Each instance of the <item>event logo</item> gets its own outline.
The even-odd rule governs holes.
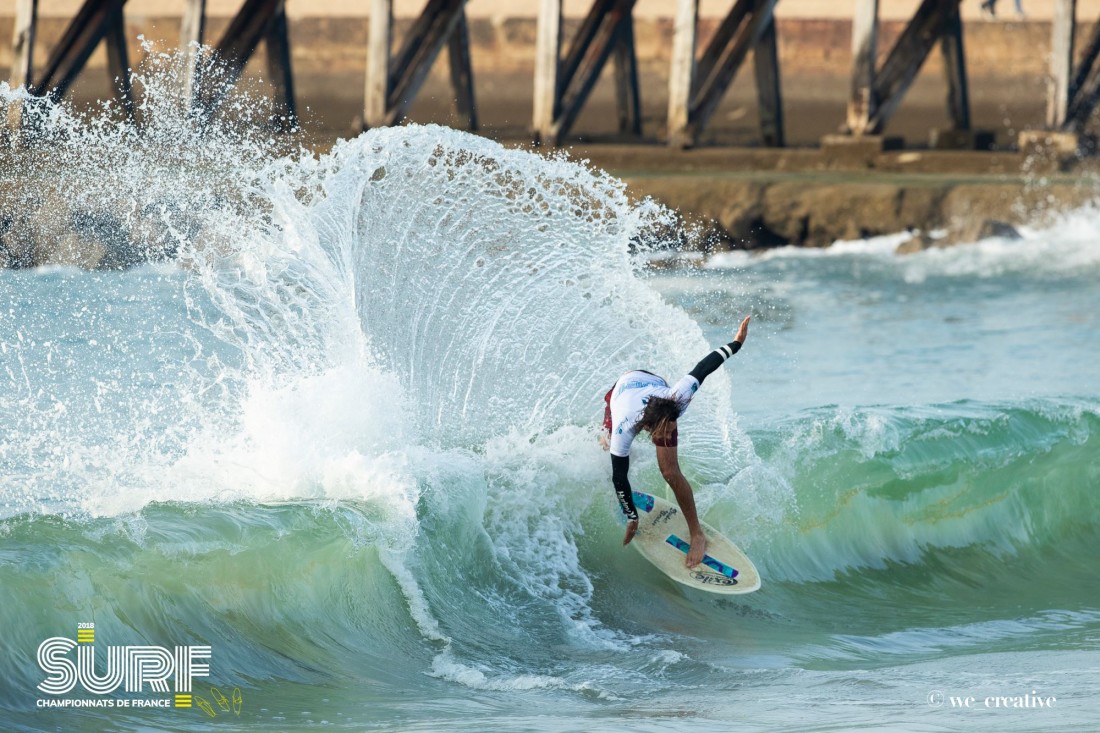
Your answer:
[[[120,691],[137,695],[150,694],[154,697],[131,699],[40,699],[37,707],[130,707],[190,708],[194,702],[213,718],[213,708],[202,697],[192,694],[193,679],[210,677],[211,647],[206,645],[165,647],[145,645],[106,646],[105,651],[97,650],[94,623],[79,623],[75,640],[65,637],[51,637],[40,644],[37,651],[37,663],[47,677],[36,686],[41,692],[55,696],[83,692],[102,697]],[[240,689],[233,689],[232,703],[216,688],[210,688],[218,707],[225,711],[233,710],[239,716],[242,703]]]

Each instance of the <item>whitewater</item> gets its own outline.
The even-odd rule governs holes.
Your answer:
[[[83,116],[57,105],[36,107],[40,165],[20,194],[59,209],[37,224],[40,239],[72,219],[117,222],[151,261],[131,269],[91,271],[62,266],[0,271],[0,622],[0,726],[12,730],[417,730],[526,731],[1093,730],[1100,673],[1100,602],[1094,577],[1100,531],[1100,341],[1100,213],[1089,208],[1023,231],[1022,237],[896,257],[896,239],[712,256],[699,269],[654,269],[650,256],[678,237],[676,216],[580,162],[534,154],[445,128],[415,125],[370,131],[318,157],[248,127],[246,106],[212,128],[187,118],[163,69],[145,73],[142,134],[104,112]],[[705,520],[739,543],[761,570],[763,589],[734,599],[685,590],[663,577],[622,541],[607,457],[596,441],[604,391],[623,370],[643,367],[676,379],[753,314],[747,346],[708,380],[681,423],[681,461]],[[76,636],[92,625],[101,673],[109,645],[210,646],[210,676],[195,678],[194,707],[51,706],[36,651],[46,638]],[[631,470],[636,486],[666,494],[650,444],[639,440]],[[239,712],[217,703],[234,689],[242,696]],[[111,700],[150,698],[118,691]]]

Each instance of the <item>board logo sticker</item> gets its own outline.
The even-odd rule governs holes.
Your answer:
[[[706,585],[733,586],[739,584],[736,579],[705,570],[691,570],[690,577],[699,582]]]
[[[647,513],[653,512],[654,504],[654,500],[653,496],[633,490],[632,497],[636,507]]]
[[[701,564],[718,573],[725,582],[720,582],[717,578],[713,581],[701,578],[696,574],[704,574],[708,577],[716,577],[707,571],[692,570],[692,577],[702,582],[710,584],[733,585],[737,583],[735,579],[739,572],[734,568],[708,555],[704,556]],[[687,555],[691,546],[673,533],[666,538],[666,542]]]
[[[663,524],[668,522],[670,519],[678,514],[678,509],[671,507],[661,511],[654,520],[652,524],[654,527],[658,527]]]

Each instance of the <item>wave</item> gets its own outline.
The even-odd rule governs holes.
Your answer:
[[[809,658],[832,659],[869,658],[895,654],[929,658],[940,652],[1065,644],[1075,629],[1094,629],[1098,621],[1096,600],[1088,591],[1092,549],[1100,537],[1100,505],[1095,460],[1100,422],[1094,403],[1046,401],[1006,405],[965,402],[931,407],[846,410],[826,407],[780,425],[754,441],[765,463],[784,467],[780,474],[793,483],[798,513],[753,548],[763,575],[777,585],[782,599],[770,607],[834,634],[829,643],[804,652]],[[860,608],[862,629],[879,632],[852,639],[845,619],[850,608]],[[804,603],[812,603],[813,611],[799,610]]]
[[[4,547],[20,557],[5,580],[20,599],[3,614],[50,608],[24,627],[19,643],[90,613],[105,632],[152,641],[179,627],[226,649],[228,670],[260,678],[307,680],[315,670],[346,670],[348,654],[362,654],[367,675],[406,674],[385,664],[397,656],[440,677],[494,690],[535,685],[587,690],[592,680],[550,652],[558,644],[625,655],[647,635],[608,622],[599,607],[594,558],[615,533],[605,457],[593,440],[605,388],[626,368],[685,369],[709,349],[697,325],[636,277],[634,257],[671,219],[652,203],[631,203],[621,182],[576,164],[538,156],[443,128],[410,126],[369,132],[319,159],[233,157],[215,167],[220,193],[175,203],[190,225],[171,227],[179,272],[82,273],[66,270],[6,275],[3,284],[20,299],[19,328],[4,333],[5,363],[16,389],[0,398],[11,439],[0,446],[13,470],[2,488]],[[751,459],[751,447],[729,408],[727,379],[716,374],[692,410],[702,474],[719,481],[731,462]],[[128,181],[100,206],[143,209],[141,179],[153,177],[158,196],[180,183],[160,165],[177,152],[188,171],[187,147],[161,135],[157,155],[128,157],[129,167],[99,171]],[[128,133],[108,125],[89,130],[67,121],[97,153],[79,159],[87,166],[127,147]],[[654,475],[653,456],[638,459],[638,471]],[[273,641],[316,636],[290,650]],[[65,571],[71,587],[44,580]],[[94,180],[82,168],[73,180]]]
[[[601,696],[624,695],[638,679],[670,686],[697,678],[706,642],[757,638],[767,654],[782,649],[790,619],[811,630],[830,629],[858,602],[886,634],[906,624],[904,610],[965,596],[974,604],[947,614],[960,623],[980,623],[1014,608],[1049,608],[1052,599],[1088,619],[1086,559],[1097,538],[1096,412],[1088,404],[1050,403],[817,411],[746,434],[732,409],[727,374],[714,373],[683,421],[693,447],[683,460],[705,517],[744,546],[764,573],[765,591],[735,603],[690,594],[666,582],[620,543],[607,461],[593,439],[604,390],[624,370],[645,366],[670,376],[688,368],[709,349],[698,324],[641,280],[638,257],[673,221],[660,206],[630,201],[621,182],[572,162],[545,158],[443,128],[413,126],[371,131],[323,156],[277,157],[245,144],[227,158],[189,158],[190,136],[155,135],[122,165],[94,168],[133,143],[127,128],[64,121],[67,138],[88,149],[65,182],[80,188],[82,205],[155,213],[178,258],[179,270],[84,274],[66,270],[2,276],[19,316],[4,321],[2,363],[14,389],[0,396],[5,432],[0,457],[11,469],[0,488],[0,580],[14,601],[0,606],[13,648],[28,649],[84,620],[118,643],[202,640],[215,648],[222,674],[233,679],[323,683],[338,678],[373,679],[400,689],[428,675],[485,689],[561,688]],[[13,705],[34,673],[25,656],[0,659],[0,704]],[[640,445],[631,470],[640,488],[661,486],[653,454]],[[122,180],[109,199],[94,193]]]
[[[198,637],[215,647],[222,679],[281,680],[318,684],[346,675],[396,687],[427,674],[481,689],[566,689],[613,697],[625,693],[623,669],[634,669],[638,652],[653,658],[640,675],[664,683],[670,665],[691,676],[682,635],[702,641],[728,639],[730,613],[740,616],[738,635],[781,650],[793,625],[808,642],[794,655],[808,664],[881,663],[899,656],[918,660],[940,653],[1063,644],[1066,633],[1100,624],[1091,588],[1091,551],[1100,535],[1095,456],[1100,418],[1092,408],[1071,404],[1004,406],[963,403],[924,409],[818,410],[755,435],[762,462],[735,473],[726,483],[698,480],[707,468],[688,462],[707,520],[741,541],[766,577],[764,591],[731,603],[662,583],[635,553],[617,548],[618,531],[600,452],[584,429],[569,428],[538,440],[497,440],[481,454],[459,453],[422,474],[414,518],[394,544],[394,517],[370,500],[153,504],[126,516],[77,519],[26,515],[3,522],[3,587],[14,590],[2,612],[15,648],[29,648],[85,619],[117,643]],[[786,481],[796,491],[786,521],[748,525],[745,498],[766,484]],[[36,671],[9,655],[0,673],[14,691]],[[861,636],[852,636],[844,616],[853,606],[862,609]],[[658,482],[656,468],[642,461],[637,482]],[[688,607],[695,617],[690,632],[677,621]],[[933,608],[940,629],[924,628]]]
[[[729,252],[715,254],[707,258],[704,267],[716,270],[765,270],[783,266],[786,261],[812,259],[835,262],[834,267],[871,268],[864,275],[885,277],[912,284],[941,279],[952,280],[975,278],[982,280],[1005,278],[1033,281],[1073,278],[1093,278],[1100,269],[1100,249],[1094,240],[1100,212],[1091,205],[1060,215],[1047,225],[1020,227],[1020,238],[992,237],[978,242],[943,248],[932,248],[906,255],[895,255],[898,245],[912,238],[913,234],[905,232],[863,240],[839,241],[827,248],[783,247],[756,252]]]

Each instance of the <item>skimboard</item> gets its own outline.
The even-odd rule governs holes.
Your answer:
[[[743,594],[759,590],[761,583],[759,574],[751,561],[735,544],[707,524],[701,523],[707,539],[707,548],[703,563],[693,568],[685,568],[684,561],[690,546],[690,536],[687,525],[678,506],[658,497],[634,490],[633,497],[639,516],[639,528],[631,543],[650,562],[674,581],[700,590],[722,594]]]

